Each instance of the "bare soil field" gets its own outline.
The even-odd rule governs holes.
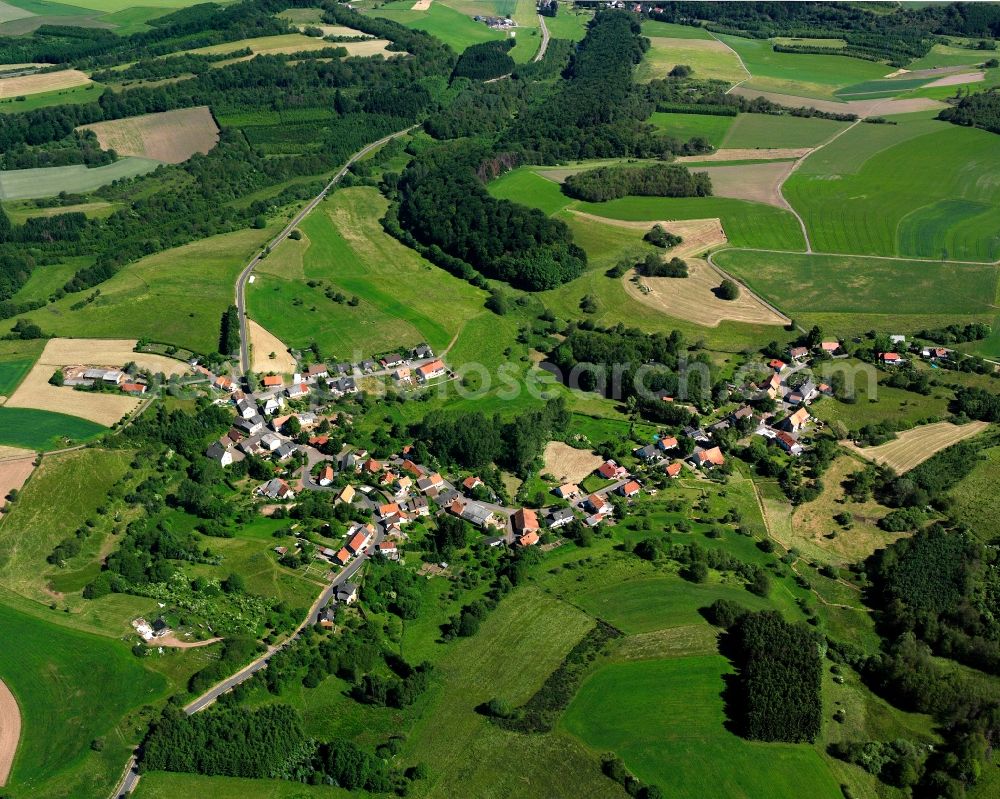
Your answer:
[[[792,171],[795,161],[777,161],[772,163],[767,163],[699,168],[695,171],[707,173],[712,181],[713,195],[767,204],[781,208],[790,208],[782,195],[780,189],[782,183]]]
[[[21,727],[21,717],[19,708],[13,695],[4,683],[0,680],[0,787],[5,785],[10,772],[20,735]]]
[[[187,649],[203,647],[219,642],[222,638],[216,637],[200,641],[190,641],[179,638],[175,633],[170,633],[166,635],[144,642],[149,648],[160,647],[167,647],[179,649]]]
[[[780,160],[797,159],[809,154],[813,148],[746,148],[720,149],[708,155],[683,156],[675,159],[677,163],[742,161],[753,160]]]
[[[940,78],[926,85],[924,88],[945,87],[983,81],[985,80],[985,72],[980,71],[956,74]]]
[[[4,79],[0,80],[0,99],[70,88],[91,83],[90,77],[78,70],[61,70],[56,72],[37,74]]]
[[[577,449],[562,442],[548,442],[543,454],[545,472],[552,475],[561,483],[578,483],[603,463],[603,459],[588,450]]]
[[[727,243],[728,240],[718,218],[691,220],[672,220],[634,221],[617,220],[570,209],[575,215],[608,225],[646,232],[658,223],[668,231],[682,237],[682,243],[668,251],[668,256],[683,258],[702,253],[714,247]]]
[[[57,387],[49,384],[49,379],[57,368],[75,364],[122,365],[132,360],[140,367],[168,375],[184,373],[187,369],[186,364],[160,355],[132,352],[137,340],[131,339],[53,339],[48,342],[39,359],[11,397],[6,402],[7,407],[33,408],[77,416],[109,427],[135,409],[140,403],[139,399],[127,395],[81,392],[69,387]]]
[[[0,519],[3,515],[2,510],[6,502],[5,498],[11,490],[20,490],[34,469],[35,453],[29,450],[15,450],[23,454],[18,457],[3,458],[2,452],[0,455],[0,494]],[[16,448],[7,448],[2,448],[14,450]]]
[[[732,89],[732,93],[750,98],[763,97],[777,103],[792,107],[811,107],[821,111],[836,113],[854,113],[861,117],[876,115],[890,115],[910,113],[929,110],[939,110],[946,107],[945,103],[927,98],[916,98],[859,100],[847,102],[813,99],[773,92],[756,90],[742,86]]]
[[[843,443],[846,447],[872,462],[890,467],[899,474],[907,472],[926,460],[939,451],[960,441],[981,432],[989,426],[987,422],[972,422],[959,426],[946,421],[914,428],[899,434],[896,439],[876,447],[861,448],[850,442]]]
[[[639,302],[652,307],[670,316],[708,327],[717,327],[720,322],[727,320],[754,324],[785,325],[790,320],[772,310],[743,285],[737,300],[730,301],[719,299],[713,291],[723,281],[723,276],[705,260],[687,258],[689,276],[685,278],[639,278],[640,284],[649,290],[644,292],[633,279],[636,273],[632,269],[622,280],[626,293]]]
[[[256,372],[274,372],[284,374],[295,372],[297,365],[295,359],[289,354],[287,346],[279,339],[259,324],[248,318],[247,322],[252,350],[252,370]],[[272,352],[276,354],[274,358],[269,357]]]
[[[218,143],[219,130],[207,105],[86,125],[79,128],[94,131],[103,149],[113,149],[120,155],[138,156],[175,164],[185,161],[196,153],[206,153]]]

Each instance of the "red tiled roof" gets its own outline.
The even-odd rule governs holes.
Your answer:
[[[512,524],[515,530],[520,531],[530,531],[540,529],[535,511],[527,508],[523,508],[514,513],[512,519]]]
[[[680,473],[682,466],[681,462],[676,462],[671,464],[666,467],[666,472],[669,476],[673,477]]]
[[[262,381],[264,386],[272,387],[273,386],[280,386],[284,383],[280,376],[265,376]]]

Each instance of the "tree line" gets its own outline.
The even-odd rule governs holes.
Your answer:
[[[632,195],[670,197],[703,197],[712,195],[712,185],[708,173],[691,171],[682,165],[670,164],[655,164],[647,166],[618,166],[600,167],[569,175],[563,183],[563,191],[570,197],[591,202],[600,202]]]

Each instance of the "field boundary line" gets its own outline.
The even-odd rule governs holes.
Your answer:
[[[713,255],[725,252],[736,251],[796,255],[800,256],[805,255],[812,257],[832,257],[855,258],[935,264],[947,264],[963,266],[988,266],[992,267],[1000,265],[1000,261],[971,261],[900,256],[891,256],[864,254],[816,251],[803,252],[799,251],[764,248],[740,247],[729,246],[714,251]]]
[[[746,77],[729,88],[724,94],[728,94],[747,81],[752,79],[753,76],[740,55],[736,50],[716,36],[713,32],[706,29],[710,37],[721,44],[735,55],[741,67],[746,74]]]
[[[728,279],[738,284],[740,288],[758,301],[765,307],[774,313],[784,321],[785,326],[791,324],[792,318],[751,288],[741,279],[736,277],[717,265],[712,258],[719,252],[724,252],[735,248],[727,248],[707,253],[704,260],[723,280]],[[800,327],[799,330],[805,330]]]

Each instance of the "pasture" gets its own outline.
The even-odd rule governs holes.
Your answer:
[[[670,113],[655,112],[648,121],[665,134],[682,141],[686,141],[694,137],[703,137],[716,147],[721,146],[734,122],[739,119],[733,117],[713,115]]]
[[[214,776],[210,777],[193,774],[162,772],[146,772],[133,795],[134,799],[174,799],[180,797],[210,796],[214,799],[292,799],[344,799],[358,795],[356,793],[329,786],[314,786],[287,780],[269,780]]]
[[[906,67],[910,70],[937,69],[946,67],[971,66],[980,63],[988,55],[980,51],[939,43],[933,45],[929,53],[921,58],[914,60]]]
[[[897,136],[874,134],[877,143],[851,147],[873,135],[859,125],[803,164],[785,184],[785,196],[805,219],[815,249],[823,251],[974,261],[993,261],[1000,257],[1000,218],[995,211],[1000,199],[1000,149],[989,132],[921,120],[913,123],[913,131],[907,132],[908,123],[900,125],[902,141],[894,142]]]
[[[42,451],[55,449],[88,441],[105,432],[106,428],[93,422],[74,416],[30,408],[17,408],[4,405],[0,407],[0,445],[19,447]]]
[[[155,170],[161,163],[150,159],[127,157],[108,165],[91,168],[81,165],[0,171],[0,200],[20,200],[54,196],[63,191],[74,194],[84,194],[120,179],[135,177]]]
[[[653,79],[665,78],[673,67],[680,64],[690,66],[693,70],[693,77],[702,80],[719,80],[734,84],[748,77],[737,56],[728,46],[714,39],[687,38],[681,39],[650,37],[650,46],[635,71],[635,81],[647,82]]]
[[[137,156],[172,164],[181,163],[196,153],[206,153],[218,143],[219,131],[211,112],[207,106],[192,107],[85,125],[78,129],[91,130],[96,136],[102,149],[115,151],[121,156]]]
[[[255,282],[248,288],[249,310],[254,319],[288,346],[300,348],[315,340],[324,351],[347,359],[391,348],[410,346],[426,341],[438,352],[445,349],[465,322],[486,312],[482,307],[484,293],[433,265],[386,234],[377,220],[384,214],[386,201],[375,189],[361,187],[338,190],[302,223],[303,241],[286,241],[257,269]],[[343,293],[345,300],[355,296],[360,300],[355,306],[329,298],[329,294]]]
[[[551,37],[573,41],[581,41],[587,33],[587,26],[593,15],[585,11],[579,12],[573,10],[568,6],[563,6],[556,17],[546,18],[545,23]]]
[[[962,425],[955,425],[948,421],[922,426],[901,433],[893,440],[875,447],[860,447],[849,445],[852,450],[869,461],[892,468],[898,474],[902,474],[914,468],[938,452],[958,442],[981,432],[990,425],[986,422],[972,422]]]
[[[14,798],[52,799],[63,797],[103,796],[119,775],[130,750],[142,732],[129,715],[144,704],[159,700],[167,686],[164,677],[147,670],[119,642],[69,629],[0,604],[0,676],[14,694],[22,714],[22,736],[7,789]],[[98,738],[106,741],[100,754],[91,750],[90,743]],[[39,613],[55,613],[40,608]]]
[[[49,207],[38,207],[34,201],[13,201],[4,203],[3,209],[12,222],[23,225],[29,218],[45,218],[68,213],[82,213],[92,219],[99,219],[107,217],[119,207],[116,203],[100,200]],[[46,269],[35,269],[29,279],[29,284],[39,274]]]
[[[725,714],[721,694],[730,666],[719,654],[647,660],[604,665],[586,681],[564,715],[562,725],[596,751],[614,751],[640,779],[660,786],[676,799],[728,799],[735,796],[766,796],[778,799],[807,796],[817,799],[838,799],[841,795],[839,782],[816,749],[808,745],[768,744],[743,740],[725,728]]]
[[[848,123],[809,117],[778,116],[763,114],[739,114],[728,128],[728,132],[719,146],[729,149],[752,148],[800,148],[815,147],[827,140],[846,127]]]
[[[641,23],[642,33],[645,37],[656,38],[687,39],[700,40],[712,40],[711,34],[705,29],[701,27],[669,23],[651,20],[645,20]]]
[[[492,30],[484,24],[473,21],[471,16],[460,12],[440,1],[433,3],[427,11],[413,11],[413,0],[402,0],[398,2],[388,3],[365,13],[393,20],[409,28],[422,30],[436,37],[460,53],[473,44],[506,38],[505,32]]]
[[[91,80],[88,76],[78,70],[68,69],[54,72],[50,72],[0,79],[0,99],[68,89],[88,84]]]
[[[853,394],[856,399],[852,402],[844,402],[830,397],[813,403],[810,407],[810,414],[827,423],[839,422],[849,431],[855,431],[867,425],[890,421],[916,425],[927,421],[935,422],[947,417],[951,391],[940,389],[927,396],[888,386],[876,384],[872,366],[849,360],[837,362],[833,369],[838,371],[843,365],[855,378]]]
[[[955,503],[954,512],[958,520],[965,523],[984,540],[991,541],[996,537],[996,531],[1000,529],[1000,493],[996,489],[997,474],[1000,469],[1000,447],[993,447],[982,452],[983,459],[974,466],[973,470],[954,487],[949,494]]]
[[[77,86],[73,88],[46,92],[41,92],[17,98],[0,99],[0,113],[19,113],[53,105],[76,104],[95,102],[103,90],[103,85],[91,82],[85,85]]]

